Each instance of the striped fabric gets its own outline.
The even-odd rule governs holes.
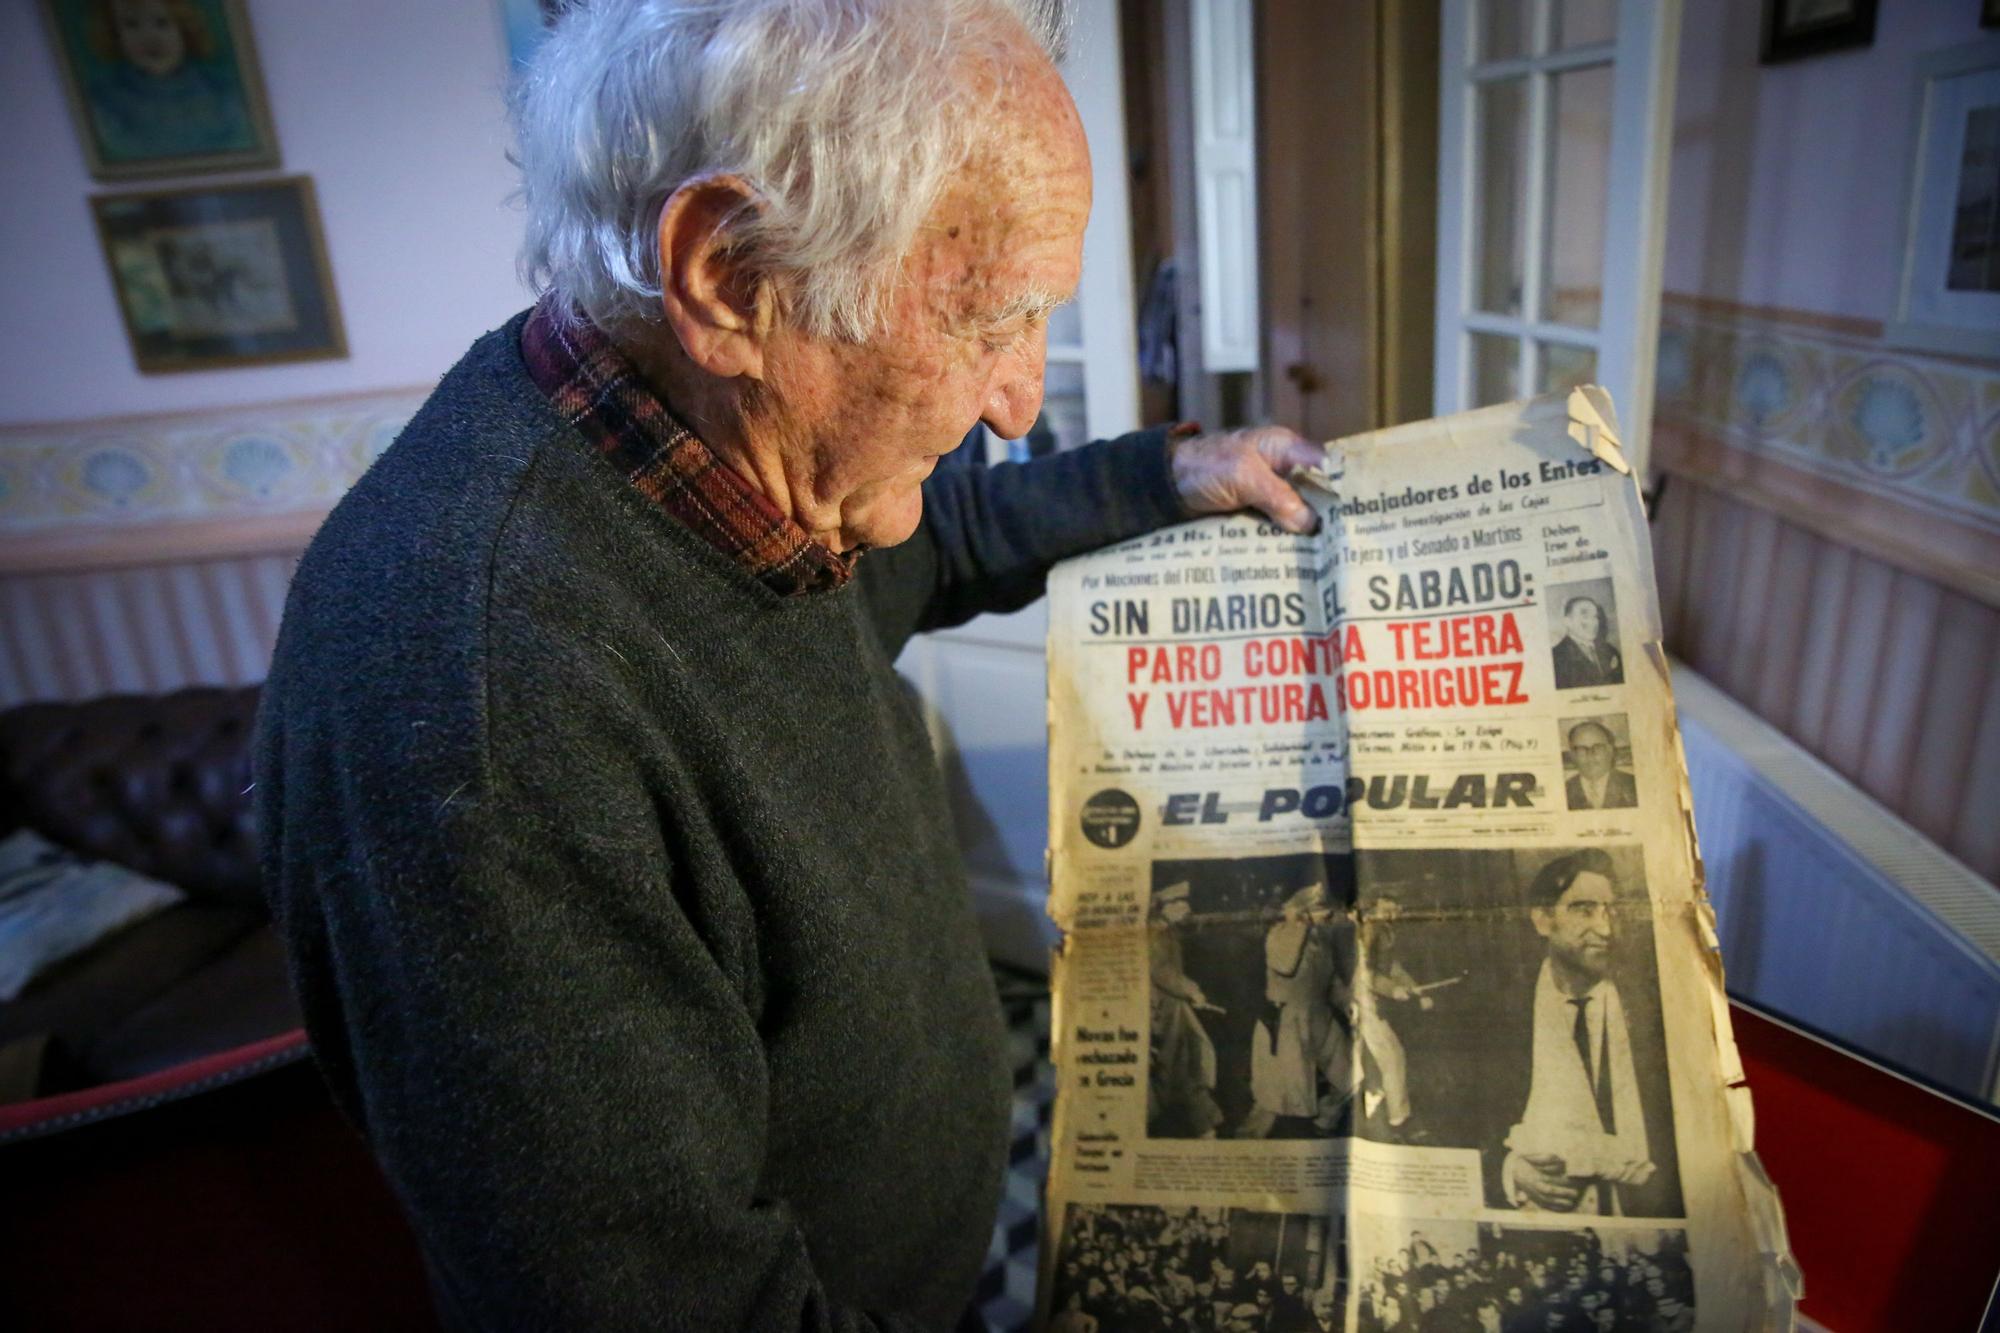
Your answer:
[[[566,422],[574,426],[638,491],[783,597],[839,588],[852,576],[854,556],[837,554],[814,540],[722,462],[673,415],[609,338],[582,316],[558,321],[545,297],[522,328],[521,351],[530,376]]]

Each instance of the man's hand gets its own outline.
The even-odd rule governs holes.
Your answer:
[[[1567,1176],[1563,1158],[1554,1154],[1524,1154],[1511,1156],[1506,1163],[1509,1189],[1536,1208],[1561,1212],[1574,1211],[1581,1198],[1583,1189]]]
[[[1312,532],[1318,518],[1286,478],[1300,469],[1325,465],[1325,451],[1286,427],[1264,426],[1180,439],[1172,443],[1172,475],[1180,497],[1190,512],[1197,515],[1232,512],[1247,508],[1258,510],[1291,532]]]

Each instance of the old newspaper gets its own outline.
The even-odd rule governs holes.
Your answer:
[[[1305,490],[1324,520],[1317,535],[1297,538],[1247,515],[1194,521],[1062,565],[1050,582],[1051,912],[1065,937],[1055,961],[1053,1026],[1058,1085],[1040,1289],[1042,1326],[1057,1330],[1653,1330],[1790,1328],[1796,1281],[1776,1200],[1758,1166],[1694,836],[1639,493],[1620,454],[1609,397],[1593,388],[1339,441]]]

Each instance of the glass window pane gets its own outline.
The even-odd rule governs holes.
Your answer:
[[[1006,456],[1010,461],[1024,461],[1063,449],[1076,448],[1089,440],[1086,424],[1083,368],[1079,364],[1051,361],[1045,365],[1043,409],[1026,436],[1007,443]]]
[[[1531,0],[1481,0],[1479,7],[1479,61],[1489,61],[1518,58],[1530,54]]]
[[[1551,133],[1547,256],[1540,316],[1545,321],[1593,329],[1598,325],[1602,292],[1605,224],[1612,112],[1613,70],[1606,64],[1554,75],[1550,82]]]
[[[1083,341],[1081,327],[1080,308],[1075,301],[1070,301],[1050,312],[1047,329],[1047,337],[1050,345],[1059,346],[1080,347]]]
[[[1479,85],[1476,150],[1475,285],[1476,308],[1497,314],[1518,315],[1521,311],[1524,261],[1524,201],[1528,147],[1527,80],[1516,78]]]
[[[1595,349],[1559,343],[1541,343],[1538,347],[1538,393],[1564,392],[1594,381],[1597,359]]]
[[[1483,333],[1471,333],[1473,408],[1512,401],[1522,396],[1519,390],[1519,340],[1509,336]]]
[[[1615,40],[1617,0],[1556,0],[1553,10],[1552,48],[1559,50],[1608,42]]]

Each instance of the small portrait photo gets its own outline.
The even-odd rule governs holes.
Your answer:
[[[1621,809],[1636,808],[1638,801],[1629,726],[1625,713],[1563,718],[1559,724],[1568,810]]]
[[[1149,938],[1151,986],[1147,1131],[1151,1138],[1320,1138],[1345,1133],[1353,1084],[1348,990],[1354,956],[1352,857],[1304,854],[1238,859],[1154,863]]]
[[[239,185],[96,196],[91,202],[137,365],[148,373],[343,356],[346,348],[309,177],[291,177]]]
[[[276,166],[278,150],[242,0],[42,0],[91,175],[111,179]]]
[[[1664,1217],[1682,1214],[1672,1108],[1651,912],[1639,846],[1546,849],[1383,849],[1357,852],[1359,962],[1352,983],[1355,1041],[1362,1057],[1353,1123],[1356,1136],[1384,1141],[1478,1150],[1488,1207],[1586,1215]]]
[[[1437,1328],[1477,1333],[1538,1333],[1555,1328],[1570,1333],[1686,1333],[1696,1327],[1694,1280],[1684,1228],[1535,1228],[1451,1219],[1408,1218],[1361,1214],[1350,1218],[1350,1262],[1359,1333],[1386,1333]]]
[[[1566,689],[1620,685],[1625,680],[1611,579],[1603,578],[1547,586],[1545,600],[1550,627],[1556,689]]]
[[[1065,1211],[1055,1256],[1045,1328],[1051,1333],[1116,1333],[1120,1330],[1219,1330],[1226,1333],[1337,1333],[1345,1328],[1347,1289],[1339,1215],[1266,1213],[1242,1208],[1071,1203]]]

